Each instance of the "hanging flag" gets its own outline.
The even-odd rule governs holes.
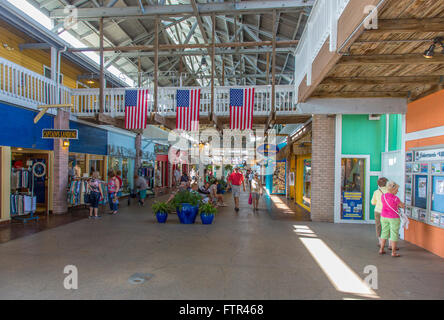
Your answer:
[[[254,88],[247,88],[245,89],[230,89],[230,129],[247,130],[252,130],[252,124],[254,101]]]
[[[200,98],[200,89],[196,89],[188,90],[178,89],[176,96],[176,128],[180,130],[191,131],[199,131],[199,120]]]
[[[148,109],[148,89],[141,89],[137,90],[125,90],[125,129],[144,129],[146,128]]]

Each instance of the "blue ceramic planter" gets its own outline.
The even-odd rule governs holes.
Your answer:
[[[167,219],[168,215],[166,212],[158,212],[157,211],[156,216],[158,223],[165,223]]]
[[[198,212],[198,206],[194,206],[190,204],[183,203],[181,206],[181,210],[177,209],[177,213],[181,224],[192,224],[195,222],[196,216]]]
[[[203,224],[212,224],[214,218],[214,214],[209,214],[201,213],[200,215],[202,223]]]

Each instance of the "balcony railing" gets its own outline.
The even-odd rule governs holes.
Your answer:
[[[40,105],[60,103],[72,103],[74,107],[71,111],[75,116],[93,116],[99,112],[99,89],[71,89],[61,85],[57,86],[56,82],[0,57],[0,100],[34,108]],[[104,90],[104,113],[113,117],[123,117],[125,106],[125,91],[130,88],[112,88]],[[279,115],[294,114],[297,110],[293,85],[276,85],[275,111]],[[177,87],[158,87],[158,111],[161,116],[175,117]],[[272,86],[255,86],[254,116],[268,116],[272,109],[271,104]],[[215,87],[214,111],[217,116],[229,116],[229,89],[234,87]],[[211,109],[211,90],[208,86],[201,89],[200,106],[200,116],[207,116]],[[149,113],[154,110],[153,88],[149,88],[148,103]],[[57,89],[60,95],[60,101],[57,101]]]
[[[295,79],[296,101],[299,86],[306,76],[307,86],[311,86],[312,76],[312,65],[314,60],[325,43],[330,36],[330,46],[329,48],[331,52],[336,51],[337,47],[337,41],[338,23],[339,19],[350,0],[317,0],[313,7],[303,34],[296,50],[295,59]]]
[[[7,60],[0,57],[0,99],[4,101],[16,104],[23,105],[33,108],[35,108],[39,105],[53,104],[58,103],[71,103],[71,90],[63,85],[59,85],[54,81]],[[57,91],[59,89],[60,101],[57,101]]]

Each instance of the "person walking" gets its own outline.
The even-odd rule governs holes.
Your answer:
[[[374,192],[372,197],[371,204],[375,206],[374,212],[375,218],[375,222],[376,234],[378,238],[378,246],[382,245],[381,244],[381,223],[380,221],[381,217],[381,213],[383,205],[382,200],[381,198],[383,194],[387,193],[387,190],[386,185],[388,181],[388,179],[384,177],[382,177],[377,180],[378,189]],[[390,242],[389,245],[390,247]]]
[[[252,197],[253,205],[253,209],[254,211],[258,210],[258,206],[259,200],[262,195],[262,184],[260,179],[258,173],[254,173],[253,177],[250,183],[250,188]]]
[[[139,201],[139,205],[144,206],[144,202],[147,194],[148,185],[145,179],[146,178],[141,177],[136,174],[135,176],[134,174],[134,182]]]
[[[87,184],[89,192],[89,203],[90,207],[89,214],[89,219],[94,218],[98,219],[102,217],[98,215],[98,206],[101,198],[103,198],[103,194],[101,185],[101,181],[99,179],[99,172],[95,171],[92,174],[92,175],[91,179],[89,179]]]
[[[227,189],[228,191],[228,186],[231,186],[233,196],[235,204],[235,211],[238,212],[239,210],[239,200],[241,189],[240,189],[242,184],[243,188],[244,193],[246,190],[244,178],[243,174],[240,172],[240,168],[236,167],[234,172],[229,176]]]
[[[180,182],[180,176],[181,178],[180,172],[177,165],[176,166],[176,167],[174,171],[174,176],[175,180],[174,182],[175,186],[179,186]]]
[[[118,193],[120,189],[120,186],[119,181],[115,174],[113,170],[108,171],[108,185],[107,183],[108,191],[108,197],[110,209],[111,210],[110,214],[117,214],[118,210]]]
[[[121,177],[122,177],[122,173],[121,170],[117,170],[116,173],[116,178],[118,179],[119,183],[119,190],[117,194],[118,197],[121,197],[122,195],[122,191],[123,181]]]
[[[399,239],[399,234],[400,224],[401,220],[398,212],[400,208],[405,208],[405,206],[396,195],[398,193],[399,185],[392,181],[388,181],[386,186],[387,188],[387,192],[381,196],[383,205],[381,213],[381,244],[379,254],[385,254],[384,248],[386,243],[386,240],[390,238],[392,247],[392,257],[401,257],[396,251],[397,246],[397,242]]]

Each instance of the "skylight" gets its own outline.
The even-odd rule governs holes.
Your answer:
[[[32,19],[47,29],[51,31],[54,26],[53,22],[49,17],[29,3],[27,0],[6,0],[27,15]],[[69,44],[74,48],[84,48],[88,46],[78,39],[68,31],[64,31],[58,36]],[[110,65],[106,70],[120,79],[130,86],[134,86],[134,81],[115,67]],[[96,63],[98,66],[100,62],[100,58],[98,54],[94,52],[83,52],[81,53]]]

